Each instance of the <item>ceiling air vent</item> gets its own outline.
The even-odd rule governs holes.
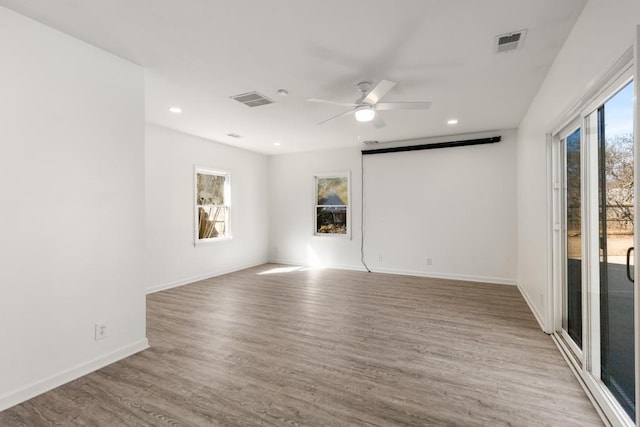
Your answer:
[[[524,40],[526,34],[526,30],[517,31],[496,36],[496,53],[500,53],[512,51],[517,49],[521,47]]]
[[[250,107],[254,107],[271,104],[271,103],[275,102],[255,91],[249,92],[229,97]]]

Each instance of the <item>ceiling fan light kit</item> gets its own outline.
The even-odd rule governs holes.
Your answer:
[[[375,112],[371,106],[368,106],[364,105],[366,106],[361,106],[356,109],[355,113],[355,117],[358,122],[368,122],[372,120],[375,116]]]

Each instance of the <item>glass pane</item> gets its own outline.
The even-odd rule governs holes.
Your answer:
[[[227,212],[228,208],[224,206],[213,206],[209,207],[198,207],[198,239],[204,239],[217,238],[226,236]]]
[[[334,177],[330,178],[317,178],[317,205],[348,205],[349,202],[348,197],[348,182],[347,177]]]
[[[347,234],[347,206],[333,206],[331,207],[317,207],[316,218],[316,234]]]
[[[565,297],[566,299],[566,312],[563,318],[563,326],[578,347],[582,349],[582,241],[581,200],[581,144],[580,129],[578,129],[565,139],[566,153],[566,236],[567,260]]]
[[[635,420],[634,305],[634,286],[627,273],[626,257],[628,249],[633,247],[634,198],[633,191],[633,85],[631,82],[599,109],[599,198],[600,254],[601,378],[628,414]]]
[[[224,205],[224,190],[225,176],[221,175],[216,175],[197,173],[197,184],[196,205]]]

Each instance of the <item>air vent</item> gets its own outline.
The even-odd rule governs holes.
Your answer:
[[[526,34],[526,30],[517,31],[496,36],[496,53],[502,53],[511,51],[521,48]]]
[[[254,107],[271,104],[275,101],[273,101],[257,92],[253,91],[254,92],[249,92],[229,97],[250,107]]]

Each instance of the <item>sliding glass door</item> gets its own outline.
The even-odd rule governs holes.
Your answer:
[[[597,121],[598,163],[599,283],[600,309],[599,329],[600,337],[600,378],[631,418],[635,420],[634,306],[633,261],[634,231],[634,176],[633,99],[634,95],[633,82],[629,82],[590,115],[590,120]]]
[[[554,161],[556,197],[557,232],[555,251],[558,268],[556,274],[558,304],[556,308],[556,336],[565,352],[609,418],[622,425],[634,425],[637,411],[636,404],[635,308],[634,259],[635,202],[634,121],[634,84],[629,66],[626,68],[583,111],[577,118],[555,134]]]

